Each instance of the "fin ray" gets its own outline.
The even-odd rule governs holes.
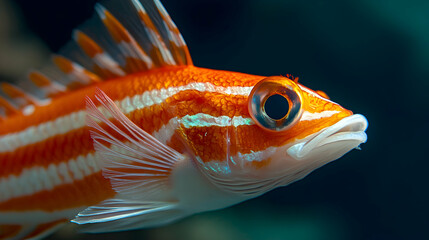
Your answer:
[[[0,225],[0,239],[34,239],[32,240],[40,239],[47,236],[55,231],[69,221],[65,219],[61,219],[55,221],[44,223],[36,224],[14,225]]]
[[[100,17],[94,17],[73,33],[73,39],[57,55],[53,55],[51,61],[42,69],[30,73],[27,79],[16,84],[25,91],[15,87],[6,86],[6,95],[15,95],[10,99],[20,112],[28,104],[44,104],[43,99],[53,98],[65,92],[74,90],[103,80],[107,80],[124,76],[129,73],[143,72],[151,69],[168,66],[192,65],[192,61],[186,44],[182,36],[160,1],[156,0],[145,1],[141,0],[114,1],[106,9],[99,4],[95,7]],[[0,117],[6,117],[15,113],[6,101],[0,101]],[[128,7],[122,7],[122,11],[113,11],[128,3]]]
[[[99,110],[91,99],[87,97],[87,125],[92,128],[91,133],[96,151],[101,157],[103,175],[110,180],[114,190],[130,199],[146,199],[154,196],[148,193],[155,193],[154,189],[163,189],[168,187],[168,178],[176,162],[184,158],[184,156],[173,149],[161,143],[155,138],[137,126],[124,115],[110,98],[98,88],[95,98],[101,103],[103,112]]]
[[[82,228],[84,232],[90,232],[94,233],[101,232],[110,232],[157,226],[162,225],[180,218],[184,217],[185,215],[182,211],[178,210],[175,202],[143,202],[120,199],[110,199],[104,201],[98,205],[90,207],[78,214],[72,221],[73,222],[83,226]]]

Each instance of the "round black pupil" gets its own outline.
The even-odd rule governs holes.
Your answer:
[[[281,119],[286,116],[289,111],[289,104],[286,98],[281,95],[277,94],[270,96],[266,101],[264,107],[265,109],[265,113],[271,118],[277,120]]]

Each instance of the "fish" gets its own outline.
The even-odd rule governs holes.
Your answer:
[[[96,15],[72,34],[72,40],[41,69],[30,72],[26,79],[15,84],[0,82],[0,239],[44,238],[71,221],[88,233],[110,232],[161,226],[197,213],[224,208],[259,196],[275,188],[285,186],[303,178],[316,169],[339,158],[366,141],[367,120],[363,115],[354,113],[331,100],[324,92],[307,88],[290,75],[280,76],[261,76],[229,71],[215,70],[194,66],[187,46],[180,32],[159,0],[117,0],[95,5]]]

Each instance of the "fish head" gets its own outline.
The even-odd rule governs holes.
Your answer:
[[[224,152],[223,158],[205,159],[197,157],[207,175],[219,185],[232,191],[242,192],[249,194],[258,195],[278,186],[283,186],[302,178],[317,168],[340,157],[366,141],[367,137],[365,133],[367,126],[367,121],[365,117],[359,114],[355,114],[332,101],[322,92],[312,90],[286,77],[274,76],[256,80],[243,101],[226,101],[225,104],[236,110],[235,115],[228,119],[228,123],[217,127],[214,135],[211,131],[208,148],[214,153]]]
[[[253,88],[248,98],[248,112],[258,127],[253,129],[254,145],[263,146],[261,156],[257,159],[253,159],[249,162],[259,162],[259,166],[266,166],[264,171],[259,172],[258,175],[264,178],[288,176],[282,184],[287,184],[303,177],[315,169],[327,163],[337,159],[349,151],[356,148],[362,143],[366,142],[367,137],[365,131],[367,127],[367,121],[365,117],[359,114],[355,114],[351,111],[328,99],[327,95],[319,91],[314,91],[286,77],[268,77],[258,82]],[[267,136],[267,138],[259,140],[258,136]]]

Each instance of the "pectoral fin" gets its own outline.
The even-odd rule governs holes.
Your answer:
[[[52,222],[44,223],[37,225],[28,225],[30,224],[24,225],[0,225],[0,239],[8,239],[12,240],[17,239],[34,239],[32,240],[40,239],[47,236],[55,231],[69,221],[65,219],[60,219]]]
[[[80,224],[92,224],[84,227],[84,231],[96,232],[115,231],[160,225],[184,216],[182,212],[177,209],[174,197],[169,195],[171,189],[169,177],[176,162],[181,160],[185,157],[173,149],[162,143],[143,130],[126,117],[109,97],[99,89],[95,97],[102,106],[98,107],[91,99],[87,98],[88,125],[92,128],[91,133],[94,143],[94,147],[101,161],[101,166],[103,174],[111,183],[114,190],[118,193],[117,198],[104,201],[98,205],[90,207],[77,215],[73,222]]]
[[[82,231],[87,232],[110,232],[135,229],[160,226],[181,218],[186,215],[181,210],[177,209],[176,203],[172,202],[145,202],[122,199],[109,199],[95,206],[90,207],[78,214],[72,222],[82,225]]]

